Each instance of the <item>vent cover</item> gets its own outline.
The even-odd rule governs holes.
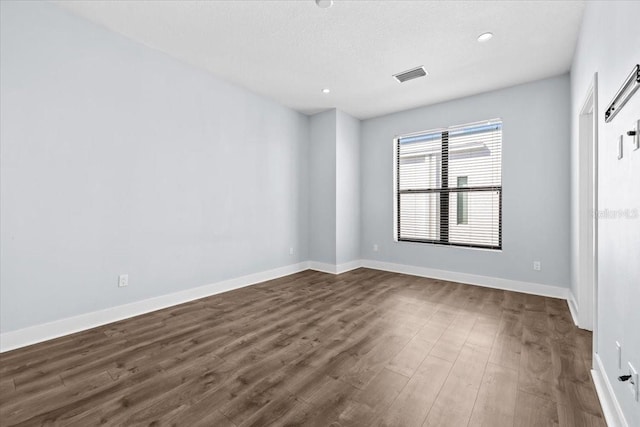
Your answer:
[[[402,83],[406,81],[421,77],[428,75],[427,71],[424,68],[424,66],[420,66],[394,75],[393,76],[396,80]]]

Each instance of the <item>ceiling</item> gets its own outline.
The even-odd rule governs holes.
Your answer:
[[[583,1],[357,1],[335,0],[332,8],[320,9],[313,0],[274,1],[82,1],[57,1],[61,6],[81,16],[188,63],[205,69],[218,76],[308,115],[334,107],[362,119],[497,89],[564,73],[569,70],[576,43],[584,5]],[[429,76],[400,84],[391,75],[421,65],[426,66]],[[494,32],[495,38],[483,44],[476,41],[477,36],[486,31]],[[331,94],[321,94],[322,88],[331,88]]]

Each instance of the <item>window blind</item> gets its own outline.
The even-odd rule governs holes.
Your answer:
[[[497,119],[488,121],[434,130],[402,137],[396,139],[396,173],[395,192],[397,240],[449,245],[502,249],[502,189],[501,172],[502,122]]]

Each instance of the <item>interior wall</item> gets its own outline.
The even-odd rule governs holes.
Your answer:
[[[640,62],[640,34],[637,21],[640,14],[640,2],[608,2],[593,1],[587,3],[579,39],[571,71],[572,113],[572,149],[573,205],[577,208],[577,163],[579,123],[577,119],[586,93],[594,74],[598,73],[598,242],[598,275],[597,350],[606,376],[611,385],[629,426],[640,426],[640,403],[634,401],[627,385],[617,381],[617,376],[625,374],[627,362],[631,362],[640,371],[640,311],[637,306],[640,299],[640,210],[640,150],[632,152],[631,137],[624,137],[624,159],[617,160],[617,137],[630,129],[634,122],[640,118],[640,91],[636,94],[610,123],[604,123],[604,114],[609,103],[634,66]],[[616,340],[622,345],[623,370],[618,370]],[[577,246],[578,236],[573,233],[573,247]],[[575,290],[579,284],[573,283]]]
[[[360,184],[359,159],[360,121],[339,110],[333,109],[310,116],[310,147],[309,156],[310,184],[310,260],[326,264],[326,268],[333,270],[335,266],[360,259]]]
[[[360,259],[360,162],[359,158],[360,130],[360,120],[338,110],[336,125],[336,264],[342,264]]]
[[[414,109],[363,121],[361,147],[361,213],[362,221],[361,256],[366,259],[563,287],[570,285],[570,253],[569,240],[570,216],[569,129],[570,111],[568,74],[547,79],[439,104]],[[503,121],[503,251],[483,250],[393,241],[393,140],[397,135],[485,120],[500,117]],[[533,271],[533,261],[541,261],[542,271]],[[378,245],[379,251],[372,250],[374,244]]]
[[[0,331],[5,332],[308,260],[308,177],[307,173],[309,120],[306,116],[230,84],[66,12],[49,2],[1,2],[0,38],[1,112],[1,222]],[[117,288],[118,274],[129,274],[129,287]]]
[[[336,120],[336,110],[332,109],[310,116],[310,144],[308,164],[309,168],[309,221],[310,227],[309,256],[311,260],[332,265],[336,264]]]

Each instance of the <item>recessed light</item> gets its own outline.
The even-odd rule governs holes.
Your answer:
[[[333,0],[315,0],[316,5],[321,8],[329,8],[333,6]]]
[[[320,91],[324,94],[326,94],[330,93],[330,89],[326,88],[325,88]]]
[[[478,42],[485,42],[489,40],[493,37],[493,33],[490,32],[486,32],[478,36],[477,39]]]

